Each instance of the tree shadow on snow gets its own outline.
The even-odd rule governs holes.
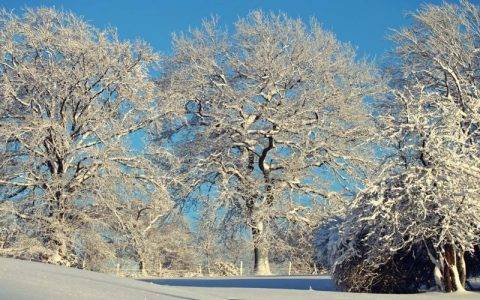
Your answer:
[[[153,279],[142,279],[142,281],[150,282],[158,285],[179,286],[204,287],[216,287],[239,288],[254,288],[283,289],[306,290],[312,289],[318,291],[336,291],[335,285],[329,277],[325,276],[321,276],[319,277],[304,277],[300,278],[292,277],[268,277],[228,278],[197,278]]]

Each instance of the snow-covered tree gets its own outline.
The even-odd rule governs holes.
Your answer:
[[[325,270],[330,270],[335,262],[338,248],[339,244],[339,226],[343,223],[344,219],[344,215],[340,213],[336,215],[322,220],[315,229],[313,233],[313,239],[312,243],[314,247],[313,259],[314,259],[316,264],[321,268]]]
[[[452,174],[440,167],[411,167],[398,174],[390,174],[359,195],[352,204],[350,213],[340,227],[340,238],[334,265],[334,277],[338,285],[350,291],[401,292],[413,292],[424,286],[428,286],[436,282],[441,289],[448,291],[464,289],[466,276],[466,268],[464,257],[466,251],[472,251],[479,238],[480,206],[477,200],[471,197],[479,194],[469,194],[474,180],[467,182],[456,173]],[[417,272],[420,267],[422,272]]]
[[[130,189],[119,186],[122,183],[113,184],[112,189],[106,192],[98,201],[100,205],[106,208],[105,212],[110,218],[104,222],[106,228],[106,232],[110,234],[116,249],[119,253],[118,256],[124,258],[128,257],[138,263],[139,272],[143,275],[153,274],[153,272],[157,272],[162,261],[162,250],[168,246],[162,243],[164,232],[161,231],[162,226],[166,224],[166,220],[169,218],[172,211],[172,203],[169,199],[167,191],[161,189],[157,189],[156,194],[146,201],[146,195],[138,194],[138,189]],[[180,240],[184,237],[173,232],[173,228],[170,228],[176,239]]]
[[[21,16],[1,11],[0,18],[0,209],[8,233],[0,253],[28,257],[59,264],[76,265],[80,264],[78,251],[85,245],[86,232],[95,233],[100,237],[104,232],[95,228],[109,221],[111,210],[98,199],[110,197],[122,187],[149,191],[153,195],[162,185],[149,161],[132,150],[129,137],[152,121],[157,115],[152,106],[156,88],[149,75],[149,70],[158,59],[149,46],[141,42],[133,43],[120,41],[115,31],[95,29],[74,15],[46,8],[28,10]],[[150,198],[136,195],[145,201]]]
[[[254,267],[256,274],[269,274],[269,249],[274,235],[272,223],[285,221],[305,224],[307,213],[314,204],[332,205],[341,200],[332,185],[353,187],[365,179],[371,161],[370,144],[373,133],[372,122],[363,100],[376,92],[375,71],[369,63],[356,61],[353,48],[347,44],[339,42],[332,34],[324,30],[313,20],[308,27],[300,20],[293,20],[282,14],[265,14],[256,10],[237,22],[233,34],[218,28],[215,21],[205,22],[203,28],[173,37],[173,56],[166,60],[159,82],[163,95],[164,106],[177,112],[178,119],[171,122],[176,128],[162,128],[164,133],[174,133],[171,141],[183,168],[178,174],[184,174],[187,193],[184,198],[201,200],[203,204],[212,207],[219,220],[216,224],[227,230],[238,230],[251,233],[254,253]]]
[[[317,262],[315,258],[315,246],[314,241],[315,235],[318,225],[328,219],[324,206],[316,205],[305,212],[302,219],[297,219],[279,218],[270,223],[272,233],[275,238],[271,240],[272,263],[279,265],[285,265],[291,263],[291,274],[312,274],[316,272],[322,271],[317,268]]]
[[[215,213],[211,207],[205,206],[199,211],[199,216],[195,223],[196,231],[196,248],[199,260],[202,266],[202,273],[210,276],[227,275],[239,275],[238,265],[247,252],[248,244],[245,240],[244,236],[242,236],[237,232],[229,230],[228,226],[223,228],[218,226],[218,220]],[[234,265],[237,265],[237,274],[233,274],[235,269]]]
[[[353,291],[415,291],[434,282],[440,289],[448,292],[465,289],[467,266],[464,257],[473,252],[480,241],[480,192],[478,184],[480,177],[480,105],[479,82],[480,40],[480,9],[466,1],[461,1],[460,5],[449,4],[425,6],[413,16],[414,21],[411,26],[395,33],[393,40],[397,43],[395,63],[390,67],[392,94],[381,108],[386,110],[387,114],[383,119],[384,131],[390,138],[392,148],[385,148],[385,154],[389,156],[383,171],[353,202],[345,220],[339,227],[340,236],[334,267],[334,278],[341,287]]]

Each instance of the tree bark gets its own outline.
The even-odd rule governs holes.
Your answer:
[[[264,240],[263,235],[263,222],[257,222],[256,226],[252,228],[252,235],[254,247],[254,274],[262,276],[267,275],[271,275],[271,270],[270,272],[268,253],[269,255],[268,247]]]
[[[465,268],[465,264],[463,258],[463,252],[458,254],[452,244],[448,244],[444,246],[444,259],[442,275],[443,281],[444,291],[447,292],[464,291],[465,282],[462,283],[462,278],[466,278]],[[458,260],[459,256],[462,258]]]

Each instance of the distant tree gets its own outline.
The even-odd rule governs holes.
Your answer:
[[[212,207],[206,206],[202,206],[197,211],[198,215],[194,221],[195,233],[195,250],[197,253],[197,258],[202,267],[202,274],[210,276],[224,276],[239,275],[240,269],[239,269],[241,261],[245,262],[243,272],[244,275],[250,273],[250,267],[246,262],[251,260],[249,255],[250,245],[246,234],[232,229],[227,223],[225,226],[218,226],[218,217]]]
[[[314,259],[319,268],[330,271],[334,264],[337,257],[337,252],[339,244],[339,227],[344,221],[344,214],[339,214],[330,218],[324,218],[315,229],[313,233],[313,244],[315,251],[313,255],[313,259]]]
[[[218,29],[215,21],[205,22],[202,29],[173,37],[173,56],[166,60],[158,84],[164,93],[162,105],[176,112],[180,119],[172,120],[170,128],[162,127],[160,132],[173,134],[170,143],[180,160],[180,174],[184,175],[185,199],[196,199],[211,207],[219,219],[216,225],[228,230],[251,232],[254,256],[255,274],[270,274],[269,257],[272,240],[278,239],[272,229],[274,222],[302,220],[315,203],[326,207],[342,200],[332,187],[333,182],[352,188],[366,178],[371,161],[371,142],[374,129],[363,99],[377,93],[374,68],[367,62],[356,62],[353,48],[347,44],[338,42],[332,34],[321,29],[314,20],[309,27],[298,20],[293,20],[282,14],[265,14],[257,10],[236,22],[234,34]]]
[[[272,232],[275,237],[272,241],[271,247],[272,249],[272,262],[280,265],[287,266],[291,263],[291,274],[311,274],[322,271],[317,268],[318,264],[315,259],[315,245],[314,240],[317,227],[328,219],[328,215],[323,211],[325,210],[322,206],[318,206],[311,207],[304,213],[302,218],[286,218],[277,220],[271,223],[272,228]],[[288,269],[284,268],[282,271],[286,273]]]
[[[212,212],[210,207],[206,207],[199,211],[199,216],[197,226],[196,242],[200,260],[204,273],[213,274],[214,272],[213,268],[216,261],[220,260],[222,252],[221,239],[225,232],[216,226],[215,212]]]
[[[435,284],[445,292],[464,290],[469,267],[464,260],[474,252],[480,241],[480,192],[478,183],[480,178],[480,83],[479,79],[480,43],[480,9],[466,1],[461,1],[460,5],[448,4],[425,6],[413,16],[414,22],[411,26],[395,33],[393,39],[397,44],[395,62],[390,66],[392,93],[383,107],[388,113],[383,119],[384,131],[391,139],[391,147],[384,150],[392,156],[387,161],[383,172],[353,201],[345,222],[340,225],[340,238],[334,266],[334,278],[340,286],[352,291],[416,291],[423,285]],[[392,272],[394,265],[398,270]]]
[[[168,234],[161,231],[162,226],[166,224],[172,210],[172,205],[166,190],[157,189],[157,193],[152,198],[147,201],[143,197],[139,197],[137,189],[130,190],[121,186],[122,194],[118,193],[118,187],[114,187],[98,200],[99,204],[106,208],[105,212],[110,218],[104,221],[106,232],[110,233],[118,257],[126,259],[128,258],[138,263],[139,272],[144,276],[158,272],[161,268],[163,259],[162,254],[162,250],[170,246],[162,242],[163,236]],[[183,238],[178,232],[174,233],[174,228],[170,226],[171,232],[167,235],[175,235],[179,241]]]
[[[26,10],[24,15],[18,16],[2,11],[0,17],[0,211],[8,233],[0,253],[26,257],[63,265],[80,265],[81,256],[78,251],[93,243],[84,240],[102,240],[103,230],[97,230],[115,216],[105,214],[112,211],[100,199],[122,191],[122,186],[149,192],[136,196],[146,202],[163,185],[149,161],[132,149],[129,136],[143,128],[158,116],[151,105],[155,95],[155,86],[149,75],[149,70],[158,59],[149,46],[140,42],[133,43],[120,41],[115,31],[95,29],[74,15],[46,8]],[[96,234],[98,238],[85,236],[85,232]],[[169,199],[158,198],[149,205]]]

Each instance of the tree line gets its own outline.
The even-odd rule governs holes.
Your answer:
[[[26,9],[23,16],[4,11],[0,12],[0,254],[105,272],[118,258],[130,261],[145,275],[164,269],[190,269],[199,264],[221,273],[233,268],[225,263],[241,249],[252,260],[255,275],[271,274],[270,264],[291,261],[297,269],[307,273],[320,268],[331,271],[338,286],[347,291],[412,292],[434,287],[447,292],[465,289],[468,277],[479,273],[480,217],[479,187],[480,151],[480,9],[466,0],[456,4],[426,5],[412,15],[412,24],[390,35],[395,47],[382,64],[358,58],[353,47],[322,28],[314,19],[309,23],[280,14],[255,11],[235,23],[232,33],[221,26],[216,18],[204,21],[200,28],[172,36],[172,55],[159,55],[145,41],[121,41],[115,29],[98,30],[75,15],[49,8]]]

